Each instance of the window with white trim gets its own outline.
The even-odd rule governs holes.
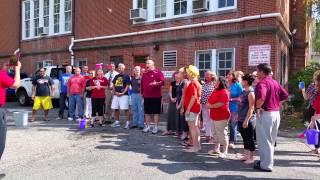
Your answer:
[[[225,76],[229,71],[234,69],[235,55],[235,49],[233,48],[229,48],[227,49],[212,49],[206,50],[196,51],[195,57],[196,59],[195,64],[198,68],[200,72],[200,78],[204,79],[204,75],[207,70],[210,70],[214,72],[218,75],[221,76]]]
[[[33,1],[34,5],[34,29],[33,27],[34,32],[34,36],[38,36],[39,32],[39,22],[40,24],[39,18],[40,8],[40,4],[39,0],[35,0]]]
[[[218,8],[221,8],[232,7],[236,4],[235,3],[234,1],[236,0],[219,0],[218,3]]]
[[[72,28],[72,0],[23,0],[22,6],[22,21],[21,19],[22,25],[22,40],[34,38],[44,35],[49,35],[47,36],[56,35],[70,33]],[[39,29],[46,28],[46,33],[40,33]]]
[[[71,9],[72,3],[71,5],[71,0],[65,0],[64,12],[65,14],[65,31],[70,31],[71,29],[71,11],[72,7]]]
[[[202,1],[207,2],[208,10],[200,11],[193,11],[193,0],[137,0],[132,0],[132,8],[135,9],[139,8],[143,8],[147,10],[147,16],[145,21],[133,22],[136,23],[150,22],[170,19],[174,19],[176,18],[192,16],[196,14],[205,14],[230,10],[237,9],[238,0],[206,0],[208,1],[200,0],[198,1]]]
[[[52,66],[53,65],[53,61],[51,60],[42,60],[44,61],[40,61],[36,63],[36,68],[37,70],[44,67]]]
[[[140,8],[147,9],[148,4],[147,3],[148,0],[137,0],[137,8]]]
[[[162,18],[166,17],[166,8],[167,10],[166,5],[167,5],[166,0],[155,0],[155,18]]]
[[[186,14],[187,12],[187,0],[174,0],[174,15],[179,15]]]
[[[76,58],[75,66],[78,67],[82,68],[83,66],[87,66],[87,59],[85,58],[78,58],[77,60]]]
[[[54,0],[54,33],[59,33],[60,29],[60,0]]]
[[[209,49],[208,51],[200,51],[196,53],[196,59],[197,57],[196,64],[197,62],[196,66],[198,67],[200,74],[200,78],[203,79],[204,79],[204,75],[207,70],[211,70],[213,69],[212,66],[212,53]]]
[[[175,50],[171,51],[164,51],[163,54],[163,67],[177,67],[177,51]]]
[[[220,76],[226,76],[228,72],[234,68],[233,66],[234,62],[234,53],[233,49],[227,49],[223,50],[218,50],[217,53],[217,74]]]
[[[49,8],[50,10],[49,4],[49,0],[43,0],[43,26],[45,27],[49,27]]]
[[[29,37],[30,35],[30,1],[25,1],[24,4],[24,27],[25,25],[24,31],[25,37]]]

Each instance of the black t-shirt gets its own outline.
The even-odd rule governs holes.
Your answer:
[[[172,92],[171,91],[172,97],[172,98],[176,98],[177,94],[177,89],[178,85],[176,85],[176,81],[172,81],[174,82],[171,82]]]
[[[92,94],[92,90],[87,90],[87,89],[84,91],[86,92],[86,96],[87,98],[91,98]],[[89,87],[91,86],[90,82],[90,78],[88,81],[87,79],[86,86],[87,87],[85,88]]]
[[[36,76],[33,80],[32,84],[35,86],[36,86],[36,94],[34,95],[39,96],[50,96],[50,86],[54,84],[53,80],[48,76],[40,77],[41,76]]]
[[[125,90],[126,86],[131,84],[130,77],[126,74],[119,74],[115,76],[112,82],[114,86],[115,90],[115,92],[117,92],[121,93]],[[128,95],[128,90],[127,92],[123,95]]]

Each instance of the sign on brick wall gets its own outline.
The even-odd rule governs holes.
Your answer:
[[[267,45],[269,44],[265,45],[259,45],[249,46],[248,59],[249,63],[248,61],[249,66],[257,66],[258,64],[265,63],[270,64],[271,50],[271,45]]]
[[[172,78],[172,76],[175,71],[162,71],[163,74],[165,78]]]

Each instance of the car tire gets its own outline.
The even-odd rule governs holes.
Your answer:
[[[26,106],[30,104],[30,98],[28,96],[27,92],[24,90],[19,90],[17,93],[17,99],[20,105],[22,106]]]

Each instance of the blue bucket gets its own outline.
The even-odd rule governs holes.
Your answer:
[[[79,123],[79,129],[81,129],[81,130],[86,128],[86,119],[81,119]]]
[[[307,143],[310,145],[317,145],[319,142],[319,135],[320,131],[316,129],[307,129],[305,135],[306,135]]]

